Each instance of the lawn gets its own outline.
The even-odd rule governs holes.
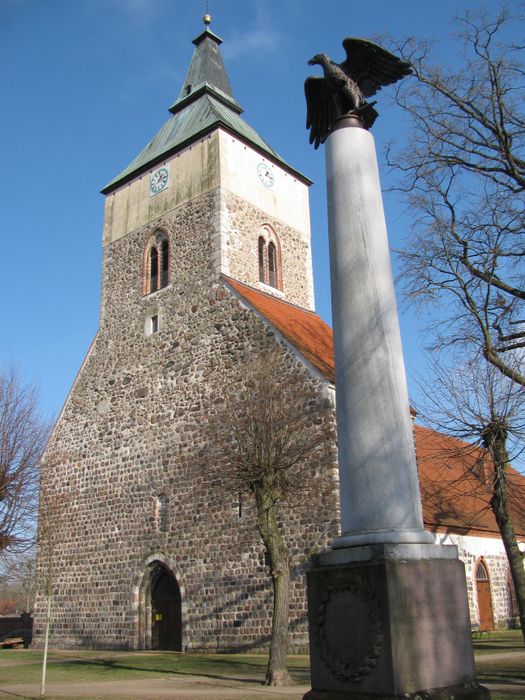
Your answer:
[[[109,681],[133,681],[141,679],[151,679],[157,682],[170,679],[188,680],[192,676],[203,677],[211,682],[224,681],[225,686],[241,681],[246,681],[246,695],[242,695],[242,700],[259,697],[254,691],[264,679],[267,656],[254,654],[183,654],[172,652],[117,652],[79,651],[50,651],[47,680],[48,684],[75,684],[70,696],[61,695],[60,700],[71,698],[91,700],[98,696],[90,695],[91,684]],[[525,666],[522,655],[513,659],[513,653],[525,650],[520,631],[494,632],[474,641],[479,682],[508,682],[514,680],[525,681]],[[0,650],[0,698],[11,696],[2,692],[2,685],[39,684],[41,669],[41,650]],[[309,686],[309,664],[307,656],[292,656],[289,660],[293,682],[298,685]],[[492,693],[493,700],[507,700],[518,695]],[[503,653],[510,654],[504,659],[491,658],[491,654]],[[120,696],[114,695],[110,700],[120,700]],[[28,697],[17,693],[18,698]]]
[[[58,651],[49,653],[48,670],[48,682],[88,682],[110,680],[124,680],[149,677],[153,674],[157,676],[186,675],[200,675],[226,678],[230,677],[257,678],[264,679],[267,657],[263,655],[221,654],[181,654],[174,652],[124,652],[90,651]],[[23,679],[26,683],[37,682],[40,676],[41,650],[0,650],[0,682],[7,683],[19,682]],[[308,682],[308,660],[306,656],[291,658],[292,674],[297,683]]]
[[[518,651],[524,651],[524,643],[522,634],[520,630],[502,630],[485,633],[480,637],[473,637],[473,645],[476,656],[479,654]]]
[[[478,679],[481,684],[488,683],[511,683],[515,681],[525,683],[525,664],[522,654],[517,658],[512,658],[512,652],[524,652],[523,638],[520,630],[507,630],[489,633],[473,641],[476,657],[476,663]],[[510,694],[492,693],[492,698],[496,700],[510,700],[525,696],[525,685],[515,685],[516,693]],[[497,653],[508,652],[509,656],[503,659],[489,656]]]

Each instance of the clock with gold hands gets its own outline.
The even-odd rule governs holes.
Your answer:
[[[167,168],[163,167],[150,174],[150,195],[154,195],[159,193],[167,188],[169,176]]]

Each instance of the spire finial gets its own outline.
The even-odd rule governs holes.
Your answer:
[[[206,27],[207,27],[211,24],[212,18],[210,14],[209,13],[209,4],[208,0],[206,0],[206,9],[205,14],[203,17],[203,21]]]

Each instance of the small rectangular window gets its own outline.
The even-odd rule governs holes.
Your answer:
[[[153,307],[146,312],[146,316],[144,320],[144,332],[145,336],[150,336],[159,332],[160,324],[160,313],[158,307]]]

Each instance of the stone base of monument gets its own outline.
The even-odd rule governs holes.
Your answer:
[[[312,690],[304,696],[304,700],[331,700],[430,697],[434,700],[458,698],[490,698],[489,691],[476,683],[464,567],[458,559],[455,546],[378,544],[330,551],[313,557],[308,577],[308,594]]]

